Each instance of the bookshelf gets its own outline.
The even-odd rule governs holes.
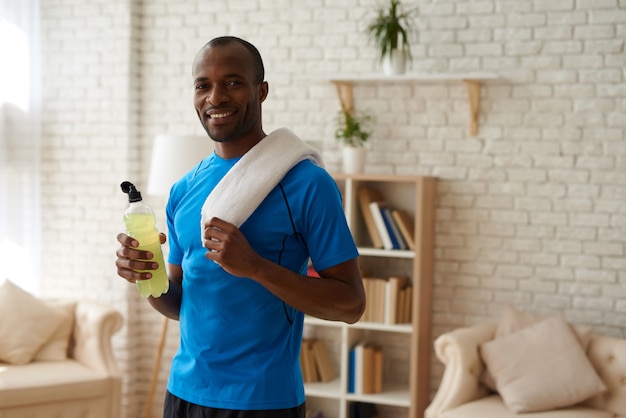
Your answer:
[[[432,286],[436,179],[432,177],[355,174],[334,174],[334,178],[342,192],[346,217],[360,252],[359,263],[365,277],[382,277],[403,276],[408,277],[411,288],[412,309],[409,323],[368,322],[361,320],[352,325],[306,317],[305,322],[305,337],[321,338],[325,340],[338,377],[329,382],[306,384],[307,408],[322,411],[325,418],[349,418],[350,402],[374,403],[377,407],[379,415],[389,418],[404,417],[421,418],[429,400],[431,337],[431,292]],[[391,206],[408,212],[414,219],[414,250],[389,250],[374,248],[359,203],[358,192],[363,186],[378,191]],[[364,340],[382,348],[384,354],[382,388],[381,393],[359,394],[349,392],[350,352],[355,345]]]

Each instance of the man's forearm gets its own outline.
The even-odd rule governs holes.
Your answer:
[[[182,292],[182,288],[180,284],[170,279],[169,282],[169,288],[166,293],[157,298],[151,297],[148,298],[149,303],[159,312],[170,319],[179,320]]]

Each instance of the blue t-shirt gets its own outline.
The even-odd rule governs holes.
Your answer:
[[[201,209],[206,198],[219,181],[240,158],[225,160],[213,153],[173,186],[167,206],[170,250],[169,263],[181,265],[183,272],[183,292],[180,314],[180,344],[171,366],[168,389],[173,394],[191,403],[216,408],[242,410],[295,408],[305,400],[299,357],[304,315],[288,305],[253,280],[230,275],[217,264],[205,258],[206,248],[202,246],[200,229]],[[339,191],[331,176],[323,169],[306,160],[296,165],[271,192],[240,229],[254,249],[262,256],[295,272],[306,274],[309,256],[316,270],[322,270],[357,257],[358,253],[344,216]]]

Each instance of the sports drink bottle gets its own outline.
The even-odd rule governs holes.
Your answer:
[[[163,254],[158,230],[156,228],[156,220],[154,212],[150,207],[143,203],[141,194],[132,183],[126,181],[121,184],[122,191],[128,194],[129,207],[125,210],[124,219],[127,234],[137,240],[139,244],[138,249],[142,250],[149,251],[153,254],[153,258],[145,261],[152,261],[158,263],[158,270],[141,270],[148,271],[153,275],[150,279],[136,281],[137,288],[140,295],[145,298],[149,296],[158,297],[167,292],[169,288],[169,282],[165,266]]]

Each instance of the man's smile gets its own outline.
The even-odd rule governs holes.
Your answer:
[[[233,114],[233,112],[226,112],[224,113],[218,113],[208,114],[209,118],[212,119],[219,119],[227,117]]]

